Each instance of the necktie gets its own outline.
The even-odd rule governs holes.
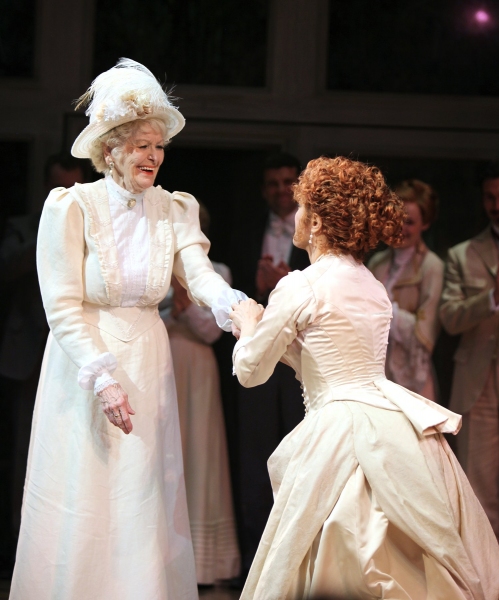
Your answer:
[[[289,237],[293,237],[294,233],[294,223],[284,220],[276,215],[272,214],[270,216],[270,227],[272,232],[274,236],[279,237],[285,235]]]

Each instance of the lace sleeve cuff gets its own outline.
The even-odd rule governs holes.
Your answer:
[[[119,383],[108,373],[106,372],[101,375],[95,380],[94,389],[94,393],[96,396],[105,389],[111,385]]]
[[[111,373],[113,373],[117,366],[117,361],[115,356],[111,352],[106,352],[101,354],[94,360],[81,367],[78,373],[78,383],[83,390],[92,390],[96,385],[102,389],[104,389],[101,385],[109,380],[108,386],[112,381]]]
[[[230,288],[225,288],[214,302],[211,307],[213,314],[214,315],[218,326],[225,331],[230,332],[231,330],[231,321],[229,318],[229,312],[230,314],[232,304],[248,299],[247,295],[241,291]]]

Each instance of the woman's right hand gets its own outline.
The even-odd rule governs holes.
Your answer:
[[[130,416],[136,414],[130,405],[128,400],[128,396],[119,383],[113,383],[99,392],[98,395],[101,402],[102,408],[108,419],[111,423],[122,430],[125,434],[129,434],[133,428]]]
[[[232,305],[232,310],[229,315],[229,317],[232,321],[234,326],[239,330],[241,337],[251,336],[253,335],[257,325],[262,318],[264,311],[262,304],[257,304],[252,298]]]

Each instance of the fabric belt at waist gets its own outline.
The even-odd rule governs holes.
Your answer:
[[[87,324],[91,325],[105,332],[122,341],[127,342],[134,340],[154,325],[160,319],[157,305],[141,307],[116,307],[96,305],[83,302],[83,318]]]

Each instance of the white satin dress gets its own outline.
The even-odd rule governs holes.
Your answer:
[[[363,266],[348,256],[325,255],[306,270],[289,274],[277,286],[253,337],[239,340],[234,350],[234,369],[241,383],[249,387],[264,383],[280,359],[292,366],[302,381],[307,412],[303,421],[285,438],[268,461],[275,502],[241,597],[242,600],[271,600],[342,596],[366,599],[421,600],[497,600],[499,596],[499,547],[488,521],[463,472],[441,432],[457,433],[461,417],[386,379],[384,367],[392,308],[383,285]]]

